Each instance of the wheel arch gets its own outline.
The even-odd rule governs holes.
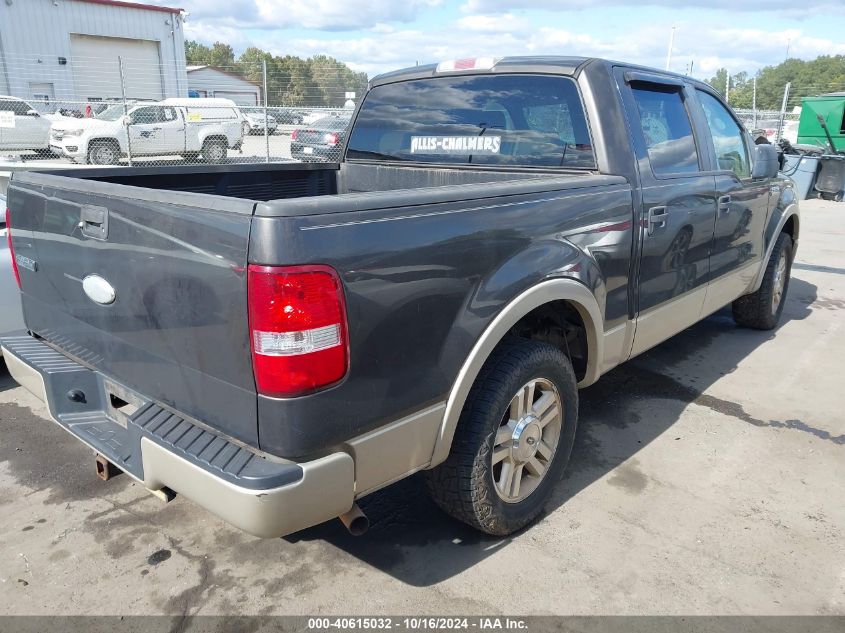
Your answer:
[[[119,139],[111,136],[93,136],[87,141],[86,150],[86,157],[93,144],[100,143],[107,143],[116,147],[119,154],[123,154],[124,150]]]
[[[555,301],[565,301],[577,310],[586,331],[587,349],[587,358],[584,376],[578,384],[580,388],[596,382],[600,374],[603,355],[603,320],[598,301],[588,287],[576,280],[567,278],[546,280],[527,289],[506,305],[479,337],[463,364],[449,394],[432,455],[431,466],[436,466],[448,457],[458,420],[470,390],[483,365],[496,347],[521,320],[535,310]]]
[[[798,203],[793,192],[784,206],[779,205],[769,222],[769,226],[766,231],[766,250],[753,285],[749,288],[748,293],[756,292],[761,287],[767,266],[778,237],[783,232],[787,232],[793,240],[793,244],[797,247],[800,228],[800,216]],[[784,191],[792,192],[791,188]]]

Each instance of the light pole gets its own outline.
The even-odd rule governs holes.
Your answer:
[[[674,24],[671,29],[669,44],[667,55],[666,64],[666,70],[668,71],[670,67],[671,60],[673,49],[675,34],[676,27]]]

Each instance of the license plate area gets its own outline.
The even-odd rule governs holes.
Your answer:
[[[121,426],[127,428],[129,420],[146,402],[139,396],[123,386],[108,380],[103,380],[103,385],[105,392],[105,407],[107,417]]]
[[[303,149],[303,153],[306,154],[313,154],[314,152],[314,148],[310,147],[304,147]]]

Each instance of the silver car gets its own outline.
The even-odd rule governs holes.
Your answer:
[[[32,150],[39,152],[47,152],[49,148],[49,140],[51,121],[42,115],[27,102],[15,97],[0,95],[0,151]]]
[[[7,238],[6,217],[5,213],[6,205],[6,197],[0,193],[0,208],[4,212],[0,216],[0,337],[10,332],[24,329],[24,325],[19,291],[12,268],[12,261]]]

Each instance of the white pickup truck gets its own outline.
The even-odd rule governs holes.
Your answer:
[[[228,99],[187,99],[173,98],[158,102],[146,102],[136,103],[126,108],[121,104],[111,106],[93,118],[64,120],[55,122],[50,130],[50,148],[53,152],[76,162],[103,165],[117,164],[122,157],[180,155],[189,160],[195,160],[201,155],[206,162],[221,162],[226,158],[228,149],[240,149],[243,135],[240,115],[236,105]]]

